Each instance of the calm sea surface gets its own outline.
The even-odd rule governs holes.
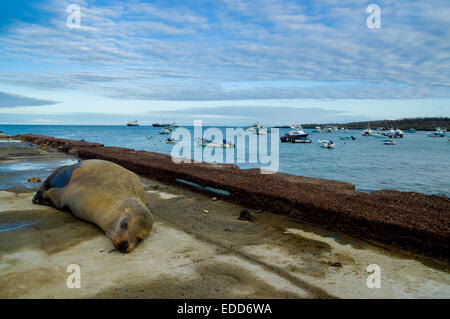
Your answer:
[[[383,189],[392,189],[450,196],[450,147],[449,136],[442,138],[432,138],[427,136],[425,132],[418,132],[414,134],[405,133],[404,139],[395,139],[398,145],[388,146],[383,144],[383,139],[374,137],[365,137],[361,135],[362,130],[350,131],[349,135],[356,136],[356,141],[344,141],[339,139],[340,132],[318,134],[306,129],[313,142],[308,144],[279,143],[280,160],[279,171],[290,174],[343,181],[355,184],[358,190],[368,192]],[[161,129],[147,126],[132,127],[120,126],[60,126],[0,125],[0,130],[11,135],[30,133],[77,140],[82,139],[92,142],[97,142],[110,146],[118,146],[167,154],[171,154],[173,145],[163,142],[169,135],[159,135]],[[322,138],[331,139],[336,143],[336,148],[332,150],[321,148],[317,141]],[[234,163],[243,168],[260,167],[258,163],[249,164],[249,152],[247,146],[245,163]],[[289,130],[280,129],[280,137]],[[193,139],[193,127],[186,127],[191,133]],[[192,141],[192,149],[197,146]],[[219,128],[225,133],[225,128]]]

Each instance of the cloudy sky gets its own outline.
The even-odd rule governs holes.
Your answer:
[[[249,124],[257,119],[269,125],[274,124],[383,119],[422,116],[450,116],[450,2],[446,0],[413,1],[405,0],[386,1],[334,0],[299,1],[265,0],[164,1],[66,0],[17,0],[0,2],[0,123],[53,124],[121,124],[135,118],[146,124],[164,119],[192,125],[194,119],[202,119],[208,124]],[[381,29],[368,28],[366,7],[373,2],[381,8]],[[81,10],[80,28],[69,28],[67,6],[77,3]]]

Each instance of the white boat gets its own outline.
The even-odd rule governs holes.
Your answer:
[[[403,131],[398,128],[398,129],[395,130],[395,132],[394,137],[397,138],[403,138],[404,134]]]
[[[446,130],[444,130],[439,127],[437,127],[435,131],[427,134],[430,137],[445,137],[446,135]]]
[[[333,128],[329,126],[328,126],[324,128],[325,132],[329,133],[333,132]]]
[[[232,142],[228,142],[224,138],[222,142],[214,141],[208,139],[204,139],[198,138],[199,139],[195,139],[198,144],[199,145],[205,147],[210,147],[229,148],[234,148],[235,146]]]
[[[316,126],[318,127],[315,127],[314,132],[317,133],[322,133],[322,130],[320,126]]]
[[[366,129],[365,129],[362,134],[362,136],[371,136],[373,134],[373,130],[370,129],[370,127]]]
[[[320,146],[323,148],[334,149],[335,147],[335,145],[333,141],[329,140],[327,140],[321,139],[320,141],[319,139]]]
[[[250,127],[246,129],[246,132],[253,133],[259,135],[264,135],[268,133],[267,127],[263,126],[261,123],[257,122]]]
[[[134,121],[129,121],[127,124],[127,126],[139,126],[139,124],[137,120],[132,120]]]
[[[166,127],[164,128],[160,131],[160,134],[170,134],[170,130]]]
[[[384,135],[390,138],[403,138],[404,132],[399,129],[394,130],[392,127],[390,130],[384,132]]]

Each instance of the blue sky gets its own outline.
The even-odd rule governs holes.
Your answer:
[[[450,116],[450,3],[446,0],[416,1],[361,1],[333,0],[299,1],[266,0],[166,1],[114,1],[56,0],[34,1],[0,1],[0,123],[45,124],[121,124],[135,117],[145,124],[163,119],[175,120],[183,124],[192,124],[194,119],[203,119],[206,124],[249,124],[257,120],[269,125],[274,124],[385,119],[421,116]],[[368,29],[366,8],[372,2],[381,7],[381,29]],[[67,6],[74,3],[81,7],[81,27],[73,29],[67,27]]]

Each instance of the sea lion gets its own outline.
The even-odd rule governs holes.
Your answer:
[[[53,206],[61,210],[69,210],[74,216],[98,225],[112,241],[114,246],[121,252],[126,253],[131,251],[137,243],[146,238],[152,229],[153,221],[151,213],[145,204],[144,190],[137,175],[117,164],[102,160],[86,160],[73,165],[63,166],[57,169],[48,177],[31,201],[35,204],[41,204]]]

